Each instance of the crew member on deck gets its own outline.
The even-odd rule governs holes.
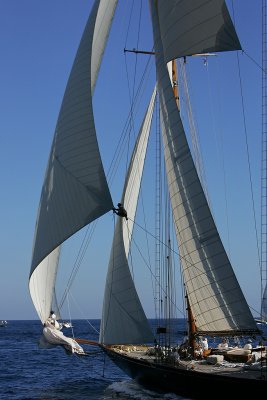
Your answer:
[[[206,337],[204,337],[201,342],[202,346],[203,352],[207,350],[208,350],[208,341]]]
[[[218,349],[223,350],[228,350],[228,344],[226,340],[227,339],[223,339],[222,341],[223,342],[218,345]]]
[[[113,212],[117,214],[117,215],[121,217],[125,217],[126,219],[127,220],[128,220],[127,213],[127,212],[121,203],[118,203],[118,208],[113,207]]]
[[[249,338],[243,348],[246,350],[252,350],[252,340],[250,339]]]

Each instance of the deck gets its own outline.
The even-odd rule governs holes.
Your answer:
[[[109,346],[114,350],[119,353],[137,360],[141,360],[146,361],[152,365],[154,364],[167,366],[179,369],[189,370],[208,374],[229,376],[247,379],[267,379],[266,360],[266,349],[264,353],[266,361],[254,363],[234,362],[223,360],[218,363],[209,363],[209,357],[201,360],[176,360],[167,357],[163,358],[157,357],[153,353],[153,349],[145,346],[125,346]]]

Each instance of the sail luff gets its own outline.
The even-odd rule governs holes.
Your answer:
[[[156,90],[154,90],[141,128],[136,143],[131,160],[126,179],[122,198],[122,202],[127,210],[129,219],[126,224],[123,218],[119,218],[116,224],[106,281],[99,341],[105,344],[136,344],[145,343],[153,341],[153,336],[135,287],[128,263],[128,257],[133,228],[133,224],[137,206],[148,141],[155,99]]]
[[[176,234],[186,290],[191,308],[195,321],[197,330],[203,332],[237,332],[241,333],[248,330],[257,331],[256,325],[235,275],[220,238],[215,224],[203,189],[197,173],[174,97],[166,65],[164,60],[158,12],[155,2],[150,1],[156,55],[157,87],[160,101],[161,119],[165,162]]]
[[[106,0],[96,0],[92,9],[79,45],[66,88],[58,118],[43,186],[37,218],[35,233],[29,286],[33,302],[39,315],[43,319],[45,313],[48,318],[46,302],[44,298],[48,293],[52,296],[55,284],[57,265],[52,265],[52,261],[56,261],[56,257],[51,257],[51,253],[60,251],[59,247],[64,241],[87,224],[112,209],[113,204],[107,183],[97,142],[92,103],[92,95],[116,6],[117,0],[110,0],[107,5]],[[50,279],[43,280],[43,270],[49,268]]]

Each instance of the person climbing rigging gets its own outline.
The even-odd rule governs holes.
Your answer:
[[[115,213],[119,216],[121,217],[125,217],[126,219],[127,220],[128,220],[127,213],[127,212],[121,203],[119,203],[117,204],[118,208],[113,207],[113,213]]]

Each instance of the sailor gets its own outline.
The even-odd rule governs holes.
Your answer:
[[[228,350],[228,344],[226,340],[227,339],[223,339],[222,341],[223,342],[218,345],[218,349],[223,350]]]
[[[126,219],[127,220],[128,220],[127,213],[127,212],[121,203],[118,203],[118,208],[113,207],[113,212],[117,214],[117,215],[121,217],[125,217]]]
[[[208,341],[206,337],[205,336],[202,340],[202,347],[203,351],[208,350]]]
[[[173,349],[172,347],[172,350],[169,356],[170,360],[173,364],[177,364],[175,363],[179,362],[180,356],[179,358],[178,349],[174,347]]]
[[[189,342],[187,337],[185,337],[184,340],[184,342],[179,346],[178,353],[180,357],[181,358],[183,359],[187,358],[187,357],[189,353]]]
[[[194,356],[199,359],[202,359],[203,357],[203,351],[202,347],[200,343],[199,342],[196,346],[196,348],[194,350]]]
[[[62,328],[61,324],[59,324],[56,318],[57,318],[56,313],[55,315],[54,311],[51,310],[49,319],[48,319],[51,324],[56,328],[54,329],[60,330]]]
[[[252,348],[252,340],[250,339],[249,338],[243,348],[246,350],[251,350]]]

